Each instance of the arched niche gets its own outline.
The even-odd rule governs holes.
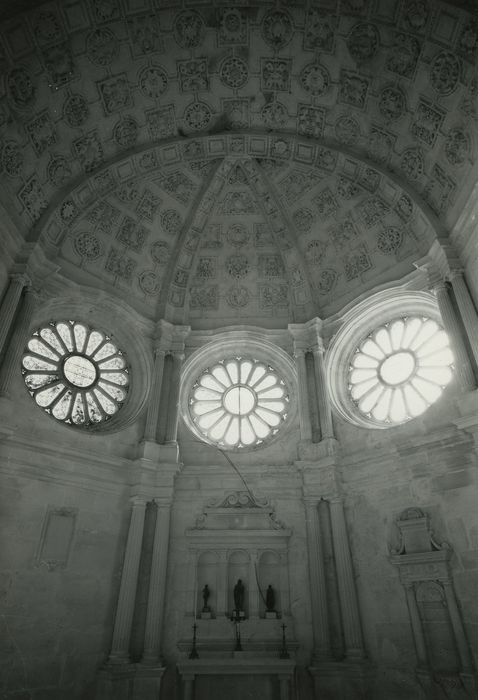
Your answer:
[[[217,599],[218,584],[217,580],[218,572],[218,556],[216,552],[211,551],[207,551],[200,554],[197,563],[196,579],[197,583],[195,609],[202,615],[209,612],[214,617],[217,610]],[[203,592],[207,584],[209,591],[209,597],[206,604]],[[209,606],[210,611],[204,609]]]
[[[254,584],[250,580],[249,572],[250,570],[250,560],[249,553],[243,550],[236,550],[231,552],[228,558],[228,563],[227,568],[228,574],[227,578],[228,584],[227,592],[228,610],[232,612],[235,608],[234,599],[234,588],[240,578],[245,589],[244,600],[244,611],[247,618],[249,614],[249,606],[250,586]]]
[[[260,553],[257,568],[257,573],[258,583],[261,592],[259,604],[259,616],[264,618],[267,608],[266,602],[268,585],[271,585],[274,595],[274,610],[278,612],[282,609],[281,594],[281,590],[282,586],[281,581],[281,566],[280,557],[278,553],[272,550],[268,550]]]
[[[422,621],[430,667],[434,672],[455,673],[461,668],[455,644],[454,636],[443,588],[438,582],[430,581],[425,581],[418,584],[416,591],[416,597]]]

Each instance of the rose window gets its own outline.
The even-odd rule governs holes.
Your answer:
[[[109,420],[121,407],[126,397],[129,383],[129,376],[124,355],[105,333],[91,329],[82,323],[67,321],[51,323],[35,332],[28,342],[22,363],[22,372],[27,389],[37,404],[59,421],[78,426],[88,426]]]
[[[198,431],[210,441],[224,448],[242,448],[257,445],[277,433],[281,424],[287,416],[288,404],[289,399],[285,383],[274,369],[265,362],[235,357],[218,363],[205,370],[196,381],[190,393],[189,404],[190,415]]]
[[[362,414],[381,423],[398,424],[405,422],[421,414],[440,397],[445,386],[451,381],[453,357],[449,344],[448,336],[433,319],[420,317],[407,317],[383,325],[367,336],[356,349],[351,359],[349,371],[349,386],[350,396]]]

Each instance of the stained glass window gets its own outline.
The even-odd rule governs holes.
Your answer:
[[[285,383],[274,368],[265,362],[244,358],[234,357],[214,364],[202,373],[195,383],[191,391],[189,402],[191,417],[199,432],[210,441],[224,448],[243,448],[260,444],[277,433],[281,424],[286,419],[289,400]]]
[[[22,371],[27,389],[37,404],[56,419],[68,424],[85,427],[108,420],[117,413],[126,398],[129,382],[129,375],[124,355],[110,337],[103,332],[89,328],[85,324],[74,321],[61,321],[51,323],[34,332],[28,343],[22,362]]]
[[[440,397],[444,388],[452,379],[453,356],[446,333],[433,319],[422,317],[406,317],[384,324],[368,335],[359,345],[352,356],[349,369],[349,386],[350,396],[362,414],[378,422],[390,424],[401,424],[421,414]]]

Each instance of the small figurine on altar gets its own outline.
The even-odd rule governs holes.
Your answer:
[[[243,611],[244,607],[244,603],[245,589],[241,579],[238,579],[233,591],[235,611],[239,612]]]
[[[271,585],[269,585],[266,592],[266,608],[267,612],[275,612],[275,594],[274,590]]]
[[[209,605],[208,607],[208,602],[210,595],[210,590],[207,583],[202,590],[203,604],[202,612],[206,613],[211,611]]]

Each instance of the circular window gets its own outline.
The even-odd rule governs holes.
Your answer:
[[[449,345],[448,337],[438,323],[430,318],[413,316],[399,319],[382,325],[367,336],[356,348],[350,360],[349,373],[349,390],[352,400],[363,415],[376,421],[387,424],[401,424],[421,414],[440,397],[444,388],[452,379],[453,355]]]
[[[73,425],[86,427],[109,420],[121,407],[128,391],[129,377],[124,355],[106,334],[75,321],[49,323],[34,333],[28,342],[22,363],[22,371],[27,389],[38,405],[58,420]]]
[[[280,426],[287,416],[288,403],[289,399],[285,383],[274,368],[265,362],[244,358],[234,357],[217,363],[202,372],[192,387],[189,399],[189,410],[192,421],[201,435],[218,446],[231,449],[255,446],[277,433]]]

